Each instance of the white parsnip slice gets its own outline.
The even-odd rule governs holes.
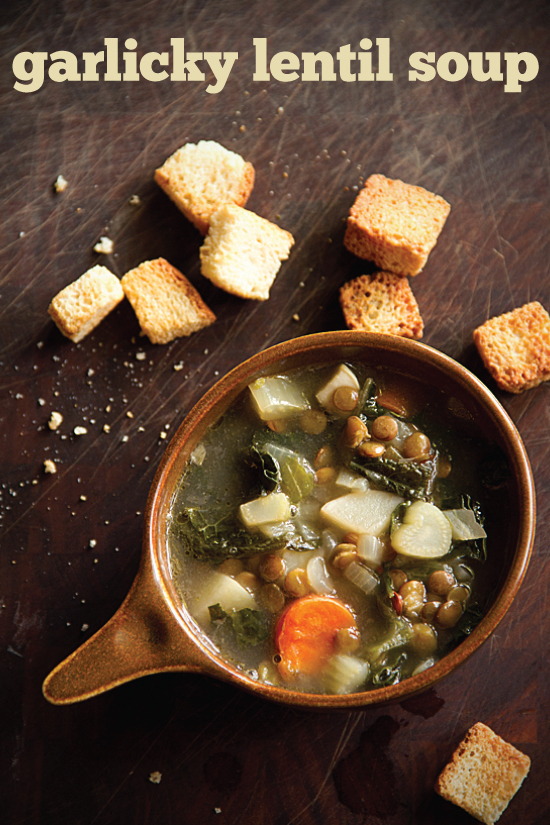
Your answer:
[[[194,592],[187,600],[187,605],[192,616],[203,625],[209,624],[210,620],[209,607],[219,604],[226,613],[244,608],[256,608],[257,604],[253,595],[234,579],[222,573],[216,571],[211,574],[205,587]]]
[[[443,513],[433,504],[422,501],[416,501],[406,509],[402,524],[391,532],[391,543],[396,552],[406,556],[417,558],[438,558],[447,554],[450,549],[452,538],[452,532],[450,523]]]
[[[284,522],[290,518],[290,507],[288,497],[283,493],[271,493],[241,505],[239,509],[240,516],[246,527],[250,529],[263,525]]]

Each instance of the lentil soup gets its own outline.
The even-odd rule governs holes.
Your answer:
[[[473,630],[489,607],[499,582],[498,544],[504,541],[501,513],[506,499],[507,468],[503,454],[480,432],[471,414],[455,399],[399,373],[350,362],[303,368],[256,379],[235,401],[192,452],[172,503],[169,532],[170,566],[177,591],[195,621],[227,662],[257,681],[310,693],[349,694],[397,683],[435,664]]]

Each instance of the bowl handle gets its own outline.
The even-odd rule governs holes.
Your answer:
[[[97,695],[133,679],[149,674],[168,671],[208,672],[208,660],[187,631],[179,624],[168,606],[147,561],[141,568],[126,599],[114,616],[93,636],[61,663],[48,675],[43,684],[43,694],[48,701],[57,705],[71,704]]]

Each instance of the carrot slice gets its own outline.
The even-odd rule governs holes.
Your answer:
[[[279,670],[284,679],[290,679],[299,675],[311,675],[319,673],[323,668],[335,651],[334,645],[336,636],[339,630],[351,627],[357,627],[355,618],[350,610],[340,601],[331,597],[316,595],[308,595],[293,601],[284,612],[278,622],[275,634],[275,643],[281,659]]]

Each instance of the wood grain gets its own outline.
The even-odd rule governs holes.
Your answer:
[[[496,390],[472,344],[472,329],[488,317],[535,299],[550,309],[549,73],[550,25],[547,3],[486,0],[349,1],[264,0],[111,2],[107,0],[14,0],[1,10],[0,149],[2,155],[0,251],[0,541],[1,820],[16,825],[101,825],[140,824],[316,825],[373,823],[466,825],[470,818],[433,794],[433,781],[468,727],[480,719],[532,757],[532,772],[501,821],[537,825],[550,822],[548,614],[550,482],[550,420],[547,384],[516,398]],[[168,436],[218,375],[270,344],[302,334],[344,327],[337,294],[342,283],[371,269],[343,248],[345,217],[366,176],[374,171],[416,183],[447,198],[452,212],[425,270],[411,282],[425,322],[424,341],[466,364],[496,393],[518,427],[530,454],[538,492],[538,535],[530,568],[512,610],[480,652],[434,690],[400,705],[354,713],[312,714],[274,706],[204,677],[183,674],[146,677],[81,705],[55,709],[42,700],[41,684],[48,671],[106,621],[124,599],[139,565],[143,506]],[[248,207],[292,232],[297,242],[265,303],[246,302],[219,291],[199,274],[200,236],[153,182],[153,170],[182,143],[206,138],[217,140],[254,163],[257,181]],[[161,255],[187,275],[219,319],[212,327],[161,348],[141,338],[132,309],[124,303],[78,346],[62,338],[46,315],[51,296],[99,260],[118,273]],[[105,37],[137,38],[139,52],[166,50],[175,35],[196,51],[238,51],[239,58],[222,93],[208,95],[205,82],[51,82],[31,95],[14,91],[11,62],[19,51],[99,51]],[[255,37],[267,37],[269,52],[336,51],[365,37],[391,37],[393,82],[253,82]],[[413,52],[530,51],[540,58],[540,74],[518,94],[504,93],[502,82],[408,82],[408,56]],[[91,249],[104,233],[115,241],[115,254],[102,261]],[[53,409],[64,414],[63,426],[54,434],[46,425]],[[52,184],[61,172],[70,183],[65,193],[55,195]],[[44,475],[44,459],[55,459],[57,474]],[[148,781],[154,770],[163,773],[160,785]],[[82,437],[72,435],[79,424],[89,431]],[[127,202],[137,193],[141,206]]]

